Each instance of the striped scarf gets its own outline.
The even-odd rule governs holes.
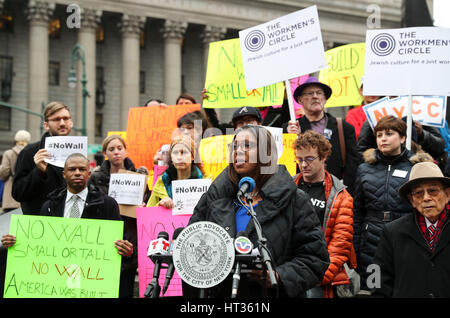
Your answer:
[[[427,228],[425,217],[416,211],[417,219],[419,227],[426,240],[431,251],[433,251],[436,246],[438,240],[444,224],[448,218],[450,209],[450,204],[447,204],[443,212],[439,216],[436,226],[431,225]]]

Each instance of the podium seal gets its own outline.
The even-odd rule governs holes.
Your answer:
[[[176,271],[184,282],[196,288],[208,288],[216,286],[226,278],[233,268],[235,256],[233,240],[225,230],[225,229],[215,223],[203,221],[194,223],[186,227],[179,235],[173,248],[173,261]]]

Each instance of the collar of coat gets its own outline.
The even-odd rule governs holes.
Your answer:
[[[416,152],[411,152],[405,148],[401,151],[401,154],[392,159],[390,163],[392,164],[399,161],[404,160],[402,159],[407,158],[413,165],[420,162],[433,162],[433,158],[427,153],[420,149]],[[385,158],[384,158],[379,150],[375,148],[368,148],[363,154],[364,162],[374,165],[379,162],[386,162]]]
[[[281,211],[285,209],[291,203],[293,198],[296,194],[297,186],[284,165],[278,165],[276,171],[266,182],[259,191],[262,198],[255,209],[257,209],[258,220],[262,223],[271,219]],[[216,178],[209,188],[208,193],[209,200],[215,201],[218,200],[223,200],[229,202],[234,202],[239,187],[233,183],[228,176],[228,171],[229,167],[227,166]]]
[[[88,186],[88,194],[86,200],[86,202],[90,205],[104,204],[103,194],[100,189],[95,186],[91,184],[91,185]],[[67,193],[67,187],[63,187],[55,190],[49,194],[47,198],[52,201],[56,201],[64,199]]]

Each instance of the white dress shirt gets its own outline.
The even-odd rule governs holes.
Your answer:
[[[78,200],[77,200],[79,208],[81,218],[83,211],[85,205],[88,192],[88,188],[84,188],[81,192],[77,193],[78,197]],[[74,202],[72,199],[72,196],[75,195],[68,190],[67,191],[65,205],[64,213],[64,217],[69,217],[70,215],[70,211]]]

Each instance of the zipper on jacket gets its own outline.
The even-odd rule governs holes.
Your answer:
[[[390,163],[388,166],[386,179],[385,188],[385,209],[383,210],[387,211],[388,193],[388,188],[390,177],[390,173],[391,167]]]

